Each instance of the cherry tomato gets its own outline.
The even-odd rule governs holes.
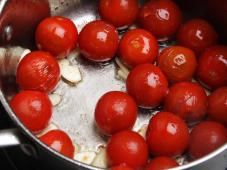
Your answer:
[[[95,120],[98,127],[103,134],[108,135],[112,135],[117,132],[124,130],[127,130],[132,128],[136,120],[137,116],[137,107],[132,97],[125,93],[123,92],[113,91],[105,94],[100,98],[96,106],[95,113]]]
[[[169,80],[174,81],[172,82],[186,81],[191,80],[195,72],[197,66],[197,62],[196,57],[193,51],[187,48],[179,46],[173,46],[163,50],[159,56],[157,61],[158,63],[159,68],[162,70]]]
[[[120,164],[122,165],[115,166],[110,168],[110,170],[134,170],[134,169],[124,164]]]
[[[51,92],[56,86],[60,78],[60,69],[58,63],[53,56],[48,53],[40,51],[35,51],[26,55],[20,62],[18,66],[17,71],[16,80],[22,90],[36,90],[46,92]]]
[[[10,105],[13,111],[26,127],[34,133],[40,132],[42,130],[46,128],[52,115],[52,106],[51,102],[46,94],[42,92],[36,91],[22,91],[13,97],[11,101],[10,100]]]
[[[145,4],[141,9],[139,13],[139,22],[141,26],[149,31],[155,35],[158,39],[168,38],[172,37],[178,30],[181,24],[182,20],[182,15],[180,10],[176,4],[173,1],[169,0],[160,0],[156,1],[151,1]]]
[[[60,130],[51,130],[39,138],[41,141],[53,149],[66,156],[70,158],[73,158],[75,149],[71,139],[70,138],[66,133]]]
[[[146,168],[146,170],[165,170],[171,168],[173,168],[179,166],[179,165],[175,160],[168,157],[157,157],[153,159],[149,162],[149,163]]]
[[[107,159],[110,166],[116,166],[121,164],[125,164],[133,168],[134,169],[140,168],[146,165],[148,158],[148,148],[146,143],[142,136],[141,136],[137,133],[132,131],[126,130],[127,131],[122,131],[113,135],[110,139],[107,144]]]
[[[208,115],[211,119],[219,122],[222,123],[227,126],[227,87],[222,87],[213,92],[208,98],[208,107],[207,111]]]
[[[36,42],[37,47],[41,50],[47,51],[51,53],[54,56],[58,58],[63,58],[67,56],[76,46],[78,37],[78,34],[77,29],[73,22],[70,19],[58,16],[54,16],[56,17],[50,17],[43,20],[38,26],[36,30],[35,36]]]
[[[215,150],[224,144],[227,143],[227,131],[225,127],[223,125],[216,122],[208,121],[198,124],[193,130],[192,130],[190,138],[189,153],[189,154],[192,158],[197,159],[202,157],[206,155]]]
[[[198,72],[197,70],[199,80],[208,87],[212,89],[215,89],[223,86],[227,86],[227,47],[225,46],[214,46],[209,48],[201,55],[198,66]]]
[[[196,122],[204,118],[205,115],[207,110],[207,96],[204,89],[202,87],[195,83],[187,82],[183,82],[175,84],[171,87],[169,92],[165,100],[164,105],[164,109],[167,111],[172,112],[179,116],[185,120],[190,123]]]
[[[147,136],[147,141],[149,148],[151,154],[155,156],[167,156],[171,157],[180,155],[181,154],[187,149],[189,142],[189,131],[186,124],[185,123],[181,118],[172,113],[168,112],[160,112],[153,116],[150,120],[146,136]]]
[[[112,24],[117,27],[121,27],[131,25],[135,20],[136,19],[139,8],[139,5],[137,0],[100,0],[99,3],[99,13],[104,20]]]
[[[124,64],[125,64],[129,67],[134,67],[140,64],[149,63],[153,63],[158,54],[158,43],[155,37],[151,34],[145,30],[141,29],[133,29],[135,30],[128,31],[123,37],[120,42],[119,47],[119,55]]]
[[[118,46],[118,35],[117,31],[114,26],[111,25],[103,21],[99,20],[90,23],[85,26],[82,30],[79,35],[79,46],[83,55],[88,59],[94,61],[98,62],[107,61],[113,58],[117,50]]]
[[[127,78],[127,80],[126,85],[128,93],[133,97],[138,105],[142,107],[149,108],[153,108],[158,106],[162,101],[166,95],[168,91],[168,82],[166,78],[162,72],[159,68],[151,64],[141,64],[134,68],[130,73]]]
[[[205,48],[206,48],[216,43],[217,43],[218,36],[214,29],[212,25],[211,25],[206,21],[202,19],[192,19],[185,23],[180,29],[177,36],[178,43],[193,50],[197,53],[195,54],[199,54],[205,50]]]

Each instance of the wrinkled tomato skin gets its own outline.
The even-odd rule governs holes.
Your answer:
[[[172,113],[168,112],[159,112],[153,117],[150,120],[146,136],[147,141],[149,148],[150,154],[154,156],[164,156],[173,157],[181,155],[187,148],[189,144],[189,131],[187,126],[183,120],[179,117]]]
[[[189,155],[192,157],[190,158],[196,159],[200,158],[210,153],[218,148],[223,145],[227,143],[227,131],[225,127],[223,125],[216,122],[209,121],[205,121],[197,125],[192,131],[190,136]]]
[[[144,167],[146,164],[148,160],[148,148],[146,143],[142,136],[141,137],[138,133],[128,130],[124,131],[122,131],[113,135],[110,139],[107,144],[107,156],[108,164],[111,166],[116,166],[121,164],[125,164],[129,166],[134,169],[138,169]]]
[[[70,158],[73,158],[75,149],[71,139],[70,138],[66,133],[60,130],[52,130],[48,132],[47,133],[40,137],[39,138],[41,141],[53,149],[66,156]]]
[[[141,64],[134,68],[129,74],[127,78],[126,85],[128,93],[133,97],[136,102],[138,106],[146,108],[154,108],[160,105],[166,95],[168,91],[168,82],[165,76],[159,68],[151,64]]]
[[[157,1],[151,1],[142,6],[139,13],[138,20],[141,26],[145,29],[149,31],[153,34],[159,39],[171,38],[175,35],[179,28],[181,24],[182,20],[182,14],[179,8],[173,1],[169,0],[159,0]]]
[[[159,67],[164,73],[170,81],[174,82],[187,81],[191,80],[194,75],[195,72],[197,67],[197,62],[196,57],[193,51],[187,48],[180,46],[171,46],[173,47],[169,47],[163,50],[159,56],[157,62]]]
[[[203,119],[207,111],[207,96],[205,91],[200,85],[196,83],[186,82],[182,82],[176,84],[171,87],[168,94],[165,99],[164,106],[164,110],[175,113],[177,115],[189,123],[194,123]]]
[[[177,36],[178,43],[183,46],[187,47],[191,49],[198,55],[202,52],[208,47],[217,43],[218,39],[218,36],[215,30],[212,25],[211,25],[206,21],[202,19],[192,19],[185,23],[180,29]]]
[[[136,19],[138,13],[139,7],[138,1],[136,0],[100,0],[99,3],[99,14],[100,14],[102,19],[112,24],[116,27],[122,27],[131,25]]]
[[[213,46],[209,48],[203,53],[202,54],[199,60],[198,68],[197,72],[197,76],[200,81],[207,87],[213,90],[223,86],[227,86],[227,47],[225,46],[217,45],[219,46]]]
[[[153,63],[155,60],[158,54],[158,43],[155,37],[147,31],[142,29],[133,29],[135,30],[128,31],[123,37],[120,42],[119,47],[119,55],[124,64],[130,68],[132,68],[140,64],[149,63]]]
[[[92,61],[98,62],[102,62],[107,61],[113,58],[117,50],[118,46],[118,35],[117,31],[114,26],[111,25],[103,21],[99,20],[88,23],[84,28],[83,28],[79,35],[79,45],[81,52],[85,58],[86,58]]]
[[[38,26],[35,34],[36,44],[39,50],[42,50],[50,52],[54,57],[59,58],[63,58],[67,56],[76,46],[77,45],[78,33],[77,29],[73,22],[70,19],[58,16],[53,16],[55,17],[50,17],[43,20]]]
[[[60,69],[58,63],[53,56],[48,53],[41,51],[35,51],[26,55],[20,62],[17,69],[16,80],[22,90],[36,90],[49,93],[49,92],[53,91],[60,79]]]
[[[110,170],[134,170],[134,169],[130,167],[125,164],[120,164],[122,165],[115,166],[110,168]]]
[[[123,92],[117,91],[113,91],[105,94],[100,98],[96,106],[95,113],[95,120],[96,124],[102,133],[106,135],[112,135],[118,132],[123,130],[127,130],[132,128],[136,120],[137,116],[137,106],[135,102],[132,97],[127,94]]]
[[[215,121],[219,122],[223,124],[227,127],[227,87],[222,87],[220,88],[219,88],[212,93],[211,94],[208,98],[208,107],[207,111],[209,118]]]
[[[23,91],[14,96],[10,102],[11,109],[13,110],[16,115],[26,127],[34,133],[37,133],[41,131],[46,128],[49,122],[52,115],[52,106],[51,102],[46,94],[42,92],[36,91]]]
[[[146,170],[164,170],[172,168],[179,166],[179,165],[174,159],[167,157],[157,157],[153,159],[152,159],[148,164],[145,169]]]

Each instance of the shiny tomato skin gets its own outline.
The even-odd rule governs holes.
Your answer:
[[[197,63],[196,57],[193,51],[187,48],[180,46],[173,46],[165,49],[164,49],[158,57],[157,62],[159,67],[170,81],[174,82],[187,81],[191,80],[194,75],[195,71],[196,71]]]
[[[53,56],[59,58],[63,58],[67,56],[76,46],[77,45],[78,33],[77,29],[73,22],[69,19],[64,17],[56,16],[52,17],[50,17],[43,20],[38,26],[35,34],[36,44],[39,50],[42,50],[50,52]]]
[[[95,120],[96,124],[102,133],[106,135],[112,135],[118,132],[123,130],[127,130],[132,128],[136,120],[137,116],[137,106],[132,97],[127,94],[123,92],[117,91],[113,91],[105,94],[100,98],[96,106],[95,113]]]
[[[102,19],[112,24],[116,27],[120,27],[127,26],[131,25],[136,19],[139,8],[139,5],[137,0],[100,0],[99,3],[99,14],[100,14]]]
[[[83,28],[79,35],[79,45],[81,52],[85,58],[86,58],[93,61],[100,62],[107,61],[113,58],[117,50],[118,46],[118,35],[117,31],[114,26],[111,25],[103,21],[99,20],[88,23],[84,28]]]
[[[165,156],[172,157],[180,155],[187,149],[189,142],[189,131],[187,126],[183,120],[179,117],[172,113],[168,112],[160,112],[153,116],[150,120],[146,136],[147,137],[147,141],[151,155],[158,156]]]
[[[147,3],[143,6],[141,8],[138,19],[141,26],[149,31],[154,34],[157,38],[161,39],[166,38],[172,38],[178,30],[181,24],[182,20],[182,16],[181,12],[179,8],[173,1],[169,0],[159,0],[157,1],[151,1]]]
[[[216,89],[223,86],[227,86],[227,47],[225,46],[217,45],[219,46],[213,46],[204,51],[201,56],[199,60],[199,62],[197,72],[198,79],[207,87],[212,89]]]
[[[130,167],[125,164],[120,164],[122,165],[115,166],[110,168],[109,170],[134,170],[134,169]]]
[[[178,43],[183,46],[187,47],[191,49],[197,54],[199,55],[202,52],[208,47],[217,43],[218,37],[218,36],[216,32],[212,25],[205,20],[201,19],[192,19],[185,23],[180,29],[177,36]]]
[[[48,132],[40,137],[39,138],[41,141],[51,148],[66,156],[70,158],[73,158],[74,154],[74,150],[75,150],[73,143],[69,136],[63,131],[59,130],[52,130]]]
[[[36,91],[23,91],[14,96],[10,102],[11,109],[13,110],[16,115],[26,127],[34,133],[37,133],[41,131],[46,128],[49,122],[52,115],[52,106],[51,102],[48,97],[48,95],[42,92]]]
[[[172,112],[179,116],[183,119],[187,121],[189,123],[193,123],[199,121],[204,118],[205,115],[207,111],[207,96],[205,91],[200,85],[196,83],[186,82],[179,82],[181,83],[177,83],[171,87],[168,94],[165,99],[164,105],[164,109],[167,111]]]
[[[146,165],[148,158],[148,148],[146,143],[142,136],[141,137],[138,133],[128,130],[124,131],[122,131],[113,135],[110,139],[107,144],[107,156],[108,164],[111,166],[116,166],[121,164],[125,164],[129,166],[134,169],[142,168]]]
[[[227,127],[227,87],[223,87],[219,88],[213,92],[212,92],[210,96],[208,96],[208,107],[207,111],[209,118],[215,121],[219,122],[223,124]]]
[[[157,157],[151,160],[146,167],[145,170],[167,170],[165,169],[173,168],[179,166],[179,164],[173,159],[169,157],[165,157],[161,156],[162,157]]]
[[[17,69],[16,80],[22,90],[36,90],[46,92],[48,93],[52,91],[56,86],[60,79],[60,69],[58,63],[53,56],[48,53],[41,51],[35,51],[26,55],[20,62]]]
[[[150,108],[154,108],[158,106],[162,101],[166,95],[168,91],[168,82],[165,76],[159,68],[151,64],[141,64],[134,68],[130,73],[127,78],[126,85],[128,93],[133,97],[137,104],[141,107]]]
[[[223,145],[227,143],[227,130],[223,125],[216,122],[208,121],[204,121],[206,122],[202,122],[195,127],[194,128],[191,133],[190,137],[189,154],[192,157],[190,158],[196,159],[200,158],[210,153]]]
[[[123,37],[120,42],[119,47],[119,55],[121,59],[125,65],[131,68],[136,66],[140,64],[149,63],[153,63],[156,58],[158,54],[158,43],[155,37],[147,31],[142,29],[133,29],[135,30],[128,31]]]

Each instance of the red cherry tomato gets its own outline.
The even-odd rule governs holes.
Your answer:
[[[10,101],[10,105],[13,111],[26,127],[34,133],[39,132],[47,127],[47,126],[52,115],[52,105],[48,97],[45,93],[36,91],[23,91],[12,97],[14,98]]]
[[[218,36],[213,27],[206,21],[202,19],[192,19],[194,20],[190,20],[183,25],[179,31],[177,37],[178,43],[193,50],[197,53],[195,54],[199,54],[205,50],[205,48],[206,48],[216,43],[217,43]]]
[[[100,0],[99,5],[99,13],[104,20],[112,24],[117,27],[121,27],[131,25],[135,20],[136,19],[139,8],[139,5],[137,0]]]
[[[189,131],[186,124],[185,123],[181,118],[172,113],[168,112],[160,112],[153,116],[150,120],[146,136],[147,136],[147,141],[149,148],[151,154],[155,156],[167,156],[171,157],[180,155],[181,154],[187,149],[189,142]]]
[[[166,78],[162,72],[159,68],[151,64],[143,64],[136,67],[132,70],[128,76],[126,84],[128,93],[133,97],[138,105],[142,107],[149,108],[153,108],[158,106],[162,101],[166,95],[168,91],[168,82]]]
[[[214,46],[209,48],[201,55],[198,66],[198,69],[197,74],[198,72],[198,77],[202,83],[203,83],[207,86],[212,89],[215,89],[223,86],[227,86],[227,47],[225,46]]]
[[[117,132],[124,130],[127,130],[132,128],[136,120],[137,116],[137,108],[136,104],[131,96],[123,92],[113,91],[114,92],[109,92],[103,95],[99,100],[96,106],[95,113],[95,120],[98,127],[102,133],[108,135],[112,135]]]
[[[173,46],[163,50],[159,56],[157,61],[158,63],[159,68],[162,70],[169,80],[174,81],[172,82],[186,81],[191,80],[195,72],[197,66],[197,62],[196,57],[193,51],[187,48],[179,46]]]
[[[165,170],[171,168],[173,168],[179,166],[179,165],[175,160],[168,157],[155,157],[157,158],[152,159],[147,166],[145,170]]]
[[[215,150],[224,144],[227,143],[227,131],[225,127],[223,125],[216,122],[208,121],[201,123],[194,128],[191,133],[190,140],[189,150],[189,154],[192,158],[197,159],[202,157],[206,155]]]
[[[227,126],[227,87],[222,87],[213,92],[208,98],[208,107],[207,111],[208,115],[211,119],[219,122],[222,123]]]
[[[164,109],[167,111],[172,112],[179,116],[185,120],[190,123],[195,122],[201,120],[205,116],[207,109],[207,96],[204,89],[202,87],[195,83],[187,82],[183,82],[175,84],[171,87],[169,92],[165,100],[164,105]]]
[[[128,31],[123,37],[120,42],[119,47],[119,55],[124,64],[125,64],[129,67],[134,67],[140,64],[149,63],[153,63],[158,54],[158,43],[155,37],[151,34],[145,30],[141,29],[133,29],[135,30]]]
[[[69,53],[71,51],[75,48],[77,43],[78,35],[77,29],[73,22],[70,19],[58,16],[54,16],[56,17],[50,17],[43,20],[38,26],[36,30],[35,39],[36,37],[36,44],[39,49],[42,50],[50,52],[52,55],[58,58],[62,58],[66,57]]]
[[[139,13],[139,22],[142,27],[146,29],[152,33],[158,38],[169,38],[173,36],[178,30],[181,24],[182,20],[182,15],[180,10],[176,4],[173,1],[169,0],[160,0],[156,1],[152,1],[145,4],[141,9]]]
[[[18,66],[17,71],[16,80],[22,90],[36,90],[46,92],[51,92],[56,86],[60,78],[60,69],[58,64],[54,57],[52,56],[48,53],[40,51],[36,51],[28,54],[21,60]]]
[[[53,149],[66,156],[70,158],[73,158],[75,149],[71,139],[70,138],[66,133],[60,130],[51,130],[39,138],[41,141]]]
[[[148,148],[146,143],[142,136],[141,136],[137,133],[132,131],[126,130],[127,131],[122,131],[118,133],[117,133],[111,137],[107,145],[107,156],[108,162],[110,166],[116,166],[121,164],[125,164],[133,168],[134,169],[140,168],[146,165],[148,158]]]
[[[85,26],[82,30],[79,35],[79,46],[83,55],[88,59],[94,61],[98,62],[107,61],[113,58],[117,50],[118,46],[118,34],[115,28],[111,25],[103,21],[99,20],[90,23]]]
[[[120,164],[122,165],[115,166],[110,168],[110,170],[134,170],[134,169],[124,164]]]

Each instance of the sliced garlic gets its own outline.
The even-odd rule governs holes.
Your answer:
[[[117,74],[118,78],[124,80],[125,82],[128,76],[127,74],[120,69],[117,71]]]
[[[148,126],[149,125],[143,125],[138,131],[139,134],[144,138],[146,138],[146,134]]]
[[[92,151],[88,151],[84,152],[77,153],[74,155],[74,159],[80,162],[90,165],[93,161],[96,156],[96,153]]]
[[[58,106],[56,105],[60,104],[61,100],[62,100],[62,96],[58,94],[54,93],[52,94],[51,95],[50,93],[49,98],[53,106]]]
[[[78,67],[77,66],[63,65],[61,70],[61,74],[63,79],[64,80],[72,85],[74,85],[78,83],[82,80],[82,77]]]
[[[107,168],[108,166],[106,151],[106,148],[102,147],[103,148],[100,148],[97,154],[92,163],[93,166],[100,168]]]
[[[59,129],[57,125],[53,123],[50,123],[47,128],[46,128],[35,136],[39,137],[42,136],[48,132],[52,130],[54,130]]]
[[[58,61],[60,68],[66,65],[67,66],[71,65],[70,64],[69,60],[65,59],[60,59],[62,60],[58,60]]]
[[[120,60],[119,58],[115,58],[115,61],[121,70],[127,75],[129,74],[129,69],[125,66],[124,65]]]

